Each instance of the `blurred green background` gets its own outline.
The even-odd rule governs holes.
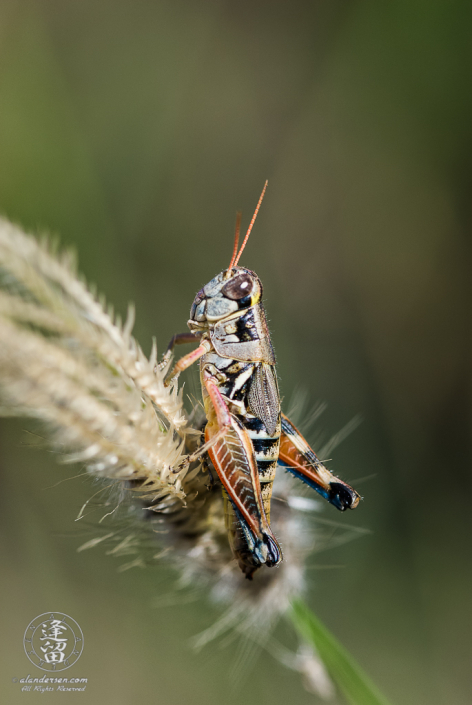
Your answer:
[[[470,464],[470,368],[471,4],[464,0],[375,2],[164,0],[0,1],[0,211],[29,229],[50,231],[78,250],[81,271],[124,313],[129,299],[137,304],[136,336],[147,352],[155,334],[161,351],[173,333],[184,330],[195,291],[229,263],[236,209],[242,210],[247,225],[266,177],[269,189],[242,262],[262,277],[283,394],[288,401],[296,387],[306,389],[312,404],[323,400],[329,406],[316,427],[330,435],[359,413],[364,423],[335,451],[332,468],[362,491],[365,500],[357,512],[343,517],[327,507],[324,516],[371,530],[370,535],[313,557],[308,601],[395,705],[467,705],[472,701],[471,675]],[[90,678],[86,693],[54,696],[89,703],[295,703],[318,702],[301,687],[300,678],[263,655],[239,685],[231,689],[227,673],[237,654],[236,645],[192,653],[187,639],[213,622],[219,612],[204,601],[156,607],[156,598],[172,594],[174,575],[167,566],[118,574],[116,561],[100,548],[77,555],[74,518],[94,487],[87,477],[52,485],[74,473],[57,465],[53,454],[31,450],[25,422],[2,421],[0,428],[2,611],[0,699],[8,704],[39,696],[22,692],[10,680],[34,671],[23,653],[22,634],[30,620],[49,609],[65,611],[77,620],[85,633],[85,651],[73,674]]]

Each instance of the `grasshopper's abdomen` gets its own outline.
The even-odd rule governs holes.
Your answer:
[[[250,414],[239,417],[248,434],[252,444],[257,464],[259,478],[261,485],[261,491],[265,512],[268,520],[270,523],[270,506],[273,484],[275,476],[279,454],[280,440],[281,431],[280,418],[273,434],[269,434],[263,422],[258,418]]]

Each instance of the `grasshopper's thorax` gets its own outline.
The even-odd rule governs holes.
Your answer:
[[[235,267],[219,274],[198,292],[190,311],[189,330],[202,332],[212,345],[212,350],[201,358],[201,371],[206,370],[211,373],[228,405],[229,410],[237,416],[246,429],[251,440],[257,464],[265,510],[269,518],[272,487],[278,458],[281,428],[280,423],[280,403],[275,368],[275,359],[262,301],[262,285],[255,272],[241,267]],[[202,385],[205,408],[209,424],[216,423],[215,415],[204,386]]]

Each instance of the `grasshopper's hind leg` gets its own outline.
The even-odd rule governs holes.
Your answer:
[[[230,538],[233,552],[247,578],[251,578],[255,570],[264,563],[269,567],[277,565],[282,559],[281,550],[272,532],[265,513],[257,465],[253,447],[247,431],[238,419],[230,413],[214,378],[206,370],[203,374],[203,379],[211,405],[207,403],[207,414],[209,421],[204,435],[207,442],[198,452],[207,451],[234,512],[234,518],[231,532],[238,534],[237,546]]]
[[[297,429],[286,416],[282,414],[282,431],[279,455],[279,461],[290,473],[310,486],[328,501],[341,511],[348,509],[355,509],[359,504],[361,497],[354,489],[331,473],[323,464]]]

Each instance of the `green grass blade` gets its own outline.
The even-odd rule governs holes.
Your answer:
[[[324,663],[330,675],[351,705],[389,705],[388,701],[383,696],[349,653],[335,638],[306,605],[300,599],[292,603],[291,618],[297,631],[304,640],[313,645]]]

